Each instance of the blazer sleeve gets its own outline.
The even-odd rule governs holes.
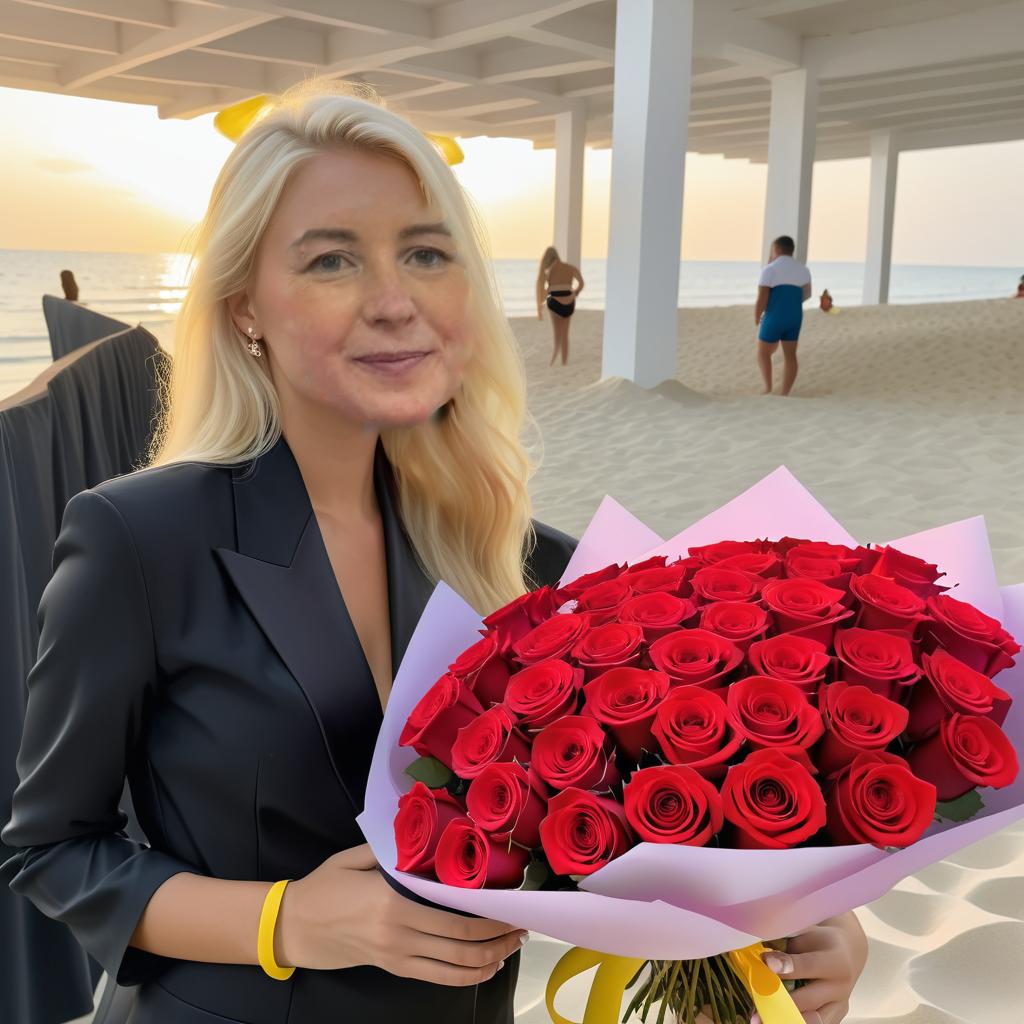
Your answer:
[[[39,605],[40,636],[37,659],[28,677],[26,715],[17,766],[19,783],[13,797],[11,819],[2,832],[3,843],[18,850],[0,869],[0,878],[51,918],[68,925],[78,942],[121,985],[135,985],[157,973],[167,960],[127,945],[148,900],[165,879],[194,867],[128,838],[124,831],[127,818],[118,808],[128,767],[138,756],[156,680],[155,646],[145,583],[132,536],[118,509],[100,493],[85,490],[68,502],[54,552],[54,572]]]

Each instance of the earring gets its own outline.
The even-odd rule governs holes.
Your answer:
[[[255,336],[254,328],[251,326],[246,330],[251,339],[246,346],[249,352],[254,357],[259,359],[262,355],[262,349],[257,338]]]

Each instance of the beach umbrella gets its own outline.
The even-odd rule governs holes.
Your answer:
[[[214,126],[222,134],[233,142],[237,141],[248,127],[265,111],[272,107],[277,98],[264,94],[255,96],[225,108],[218,112],[214,119]],[[425,133],[427,138],[438,148],[450,166],[460,163],[464,160],[464,154],[455,138],[448,136]]]

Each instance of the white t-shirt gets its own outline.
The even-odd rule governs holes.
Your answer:
[[[791,285],[801,288],[811,283],[811,274],[805,265],[789,255],[782,255],[763,268],[759,280],[759,285],[771,288],[782,285]]]

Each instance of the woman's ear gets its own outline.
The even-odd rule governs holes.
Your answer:
[[[242,290],[227,298],[227,302],[229,313],[237,329],[244,336],[249,334],[249,329],[253,328],[256,333],[260,333],[249,299],[247,291]]]

